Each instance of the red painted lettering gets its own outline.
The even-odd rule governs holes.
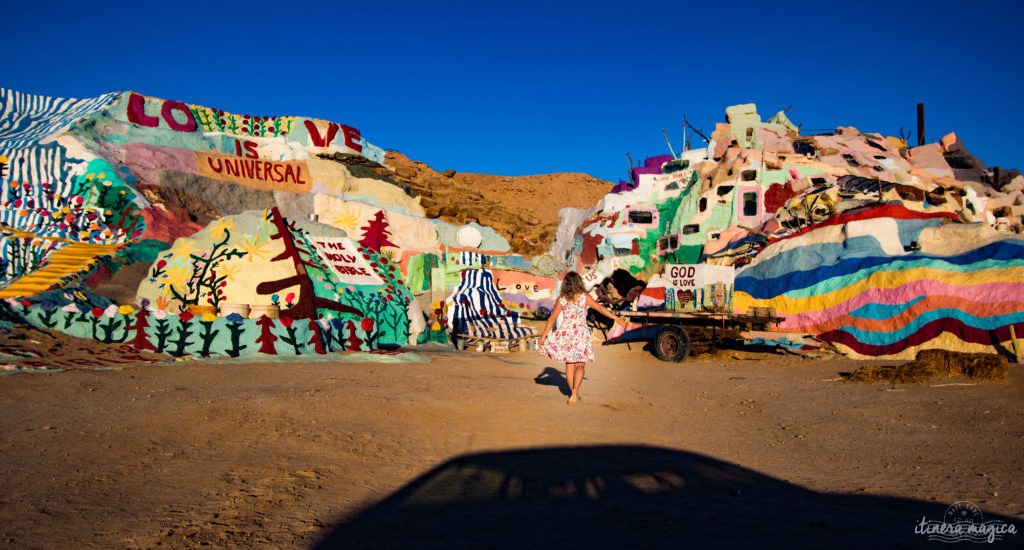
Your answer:
[[[159,123],[158,117],[145,114],[145,98],[138,94],[132,92],[129,98],[127,110],[128,120],[133,123],[148,127],[157,127]]]
[[[265,179],[262,169],[262,163],[258,162],[253,163],[254,167],[255,178],[261,180]]]
[[[211,157],[207,157],[208,164],[212,170],[218,173],[221,173],[223,166],[221,159],[215,159]],[[218,165],[214,166],[213,161],[216,160],[217,164]]]
[[[164,101],[161,110],[161,115],[169,127],[174,130],[184,132],[193,132],[197,130],[198,124],[193,114],[186,104],[176,101]],[[160,118],[145,113],[145,97],[132,92],[129,97],[127,109],[128,120],[133,123],[148,127],[158,127]],[[175,110],[183,114],[185,121],[180,123],[174,116]]]
[[[193,132],[199,127],[190,109],[184,103],[177,101],[164,101],[162,108],[162,115],[165,121],[171,129],[182,132]],[[173,116],[173,111],[178,111],[184,114],[185,118],[185,123],[178,122]]]
[[[343,132],[344,140],[345,145],[354,150],[361,153],[362,149],[362,145],[355,142],[361,139],[361,135],[357,129],[344,125],[340,125]]]
[[[238,156],[243,156],[242,150],[244,146],[245,153],[244,157],[251,159],[255,159],[259,158],[256,149],[257,143],[249,141],[240,142],[239,140],[234,140],[235,148],[235,154]]]
[[[224,161],[225,173],[228,175],[239,176],[238,160],[225,159]]]
[[[272,163],[268,162],[263,162],[263,167],[264,179],[275,181],[281,181],[279,180],[275,180],[272,176]]]
[[[304,122],[314,146],[319,147],[327,147],[335,139],[338,128],[337,123],[331,123],[329,124],[326,138],[321,135],[318,128],[312,120],[305,120]]]
[[[302,170],[301,166],[296,166],[296,183],[301,184],[305,184],[308,182],[305,182],[302,178]]]
[[[291,165],[286,165],[285,170],[285,180],[286,182],[289,178],[293,182],[295,182],[295,176],[293,172],[293,166]]]
[[[273,168],[274,173],[275,177],[275,181],[279,182],[283,181],[284,177],[283,175],[282,168],[280,165],[274,165]]]

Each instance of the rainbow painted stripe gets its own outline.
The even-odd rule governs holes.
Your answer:
[[[734,307],[739,312],[754,307],[773,307],[786,318],[779,330],[816,334],[854,357],[912,358],[918,349],[938,348],[994,352],[1008,350],[1011,324],[1018,335],[1024,335],[1024,239],[1008,236],[1000,240],[980,240],[975,248],[947,256],[916,252],[897,256],[887,255],[874,237],[861,235],[838,242],[797,244],[764,251],[770,256],[737,274]],[[902,239],[941,234],[943,228],[934,228],[926,235],[921,220],[898,220]]]

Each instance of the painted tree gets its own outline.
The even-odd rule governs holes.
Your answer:
[[[308,266],[322,272],[322,267],[316,263],[316,255],[310,251],[303,238],[301,243],[292,235],[292,231],[278,209],[274,207],[269,218],[276,231],[271,238],[275,240],[281,240],[285,251],[270,260],[273,262],[291,260],[296,274],[282,279],[260,282],[256,288],[257,293],[264,295],[272,295],[296,285],[300,288],[299,296],[294,306],[281,311],[281,315],[296,319],[308,319],[317,317],[317,309],[325,309],[341,313],[349,313],[362,317],[364,312],[350,306],[316,295],[316,288],[306,269]]]
[[[311,334],[311,338],[307,343],[308,345],[312,345],[316,354],[325,354],[326,352],[324,342],[321,333],[321,326],[316,320],[310,319],[309,322],[309,329]]]
[[[135,322],[125,328],[128,330],[134,330],[135,334],[134,338],[128,342],[135,349],[141,351],[157,351],[157,348],[149,340],[146,333],[146,329],[150,327],[148,319],[149,312],[140,308],[135,315]]]
[[[360,228],[364,232],[363,237],[359,242],[364,247],[379,251],[384,246],[398,247],[389,240],[390,234],[388,230],[388,224],[383,210],[378,210],[373,220],[370,220],[367,225]]]
[[[356,327],[353,321],[349,320],[347,323],[347,327],[349,331],[349,336],[347,340],[347,348],[354,350],[360,350],[363,342],[358,336],[356,332]]]
[[[261,316],[257,323],[261,330],[260,336],[255,341],[261,345],[259,352],[267,354],[277,354],[275,343],[278,338],[273,333],[274,320],[266,316]]]

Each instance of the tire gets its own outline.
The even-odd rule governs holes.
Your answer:
[[[659,360],[670,362],[680,362],[686,359],[690,352],[690,340],[687,334],[682,328],[674,326],[665,326],[659,332],[654,340],[653,353]]]

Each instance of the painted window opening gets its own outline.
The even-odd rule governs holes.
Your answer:
[[[681,171],[686,169],[690,166],[690,161],[686,159],[677,159],[666,163],[663,167],[663,173],[667,174],[669,173]]]
[[[650,226],[657,223],[657,210],[646,210],[648,209],[641,210],[637,210],[630,210],[628,213],[628,217],[629,223],[642,226]]]
[[[717,191],[717,195],[721,197],[727,195],[733,191],[733,186],[729,185],[731,186],[722,186],[718,187]]]
[[[852,167],[857,167],[862,166],[855,158],[852,154],[844,153],[841,157]]]
[[[706,211],[707,207],[707,199],[706,197],[702,197],[699,201],[698,207],[700,212],[702,212]]]
[[[700,224],[691,224],[685,225],[682,229],[682,235],[689,235],[699,233],[700,229]]]
[[[658,240],[657,246],[659,255],[664,255],[673,252],[679,248],[679,234],[671,234]]]
[[[753,217],[758,215],[758,191],[748,191],[743,193],[742,198],[742,215],[745,217]]]

